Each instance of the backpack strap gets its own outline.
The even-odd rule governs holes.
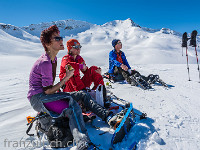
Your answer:
[[[34,136],[34,134],[29,134],[30,131],[32,127],[34,122],[36,119],[34,119],[34,120],[27,124],[27,127],[29,125],[28,129],[26,130],[26,134],[30,136]]]
[[[27,126],[29,126],[27,130],[26,129],[26,134],[30,136],[34,136],[34,134],[29,134],[30,131],[32,127],[34,122],[40,118],[44,117],[48,114],[44,113],[38,113],[36,117],[32,117],[28,116],[27,118],[28,124],[27,122]]]

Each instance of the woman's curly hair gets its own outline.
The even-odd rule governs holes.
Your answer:
[[[49,51],[48,50],[45,44],[50,44],[51,42],[51,38],[54,33],[60,33],[60,32],[57,26],[55,25],[54,25],[50,26],[50,27],[46,29],[41,32],[40,40],[45,50],[45,51]]]

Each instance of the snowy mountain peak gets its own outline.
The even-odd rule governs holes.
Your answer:
[[[56,25],[60,28],[64,29],[65,30],[71,30],[77,28],[88,26],[92,26],[92,24],[84,21],[80,21],[69,19],[67,20],[54,21],[50,22],[44,23],[43,22],[38,24],[32,24],[28,26],[22,27],[23,29],[27,30],[31,30],[31,31],[39,29],[42,29],[43,30],[49,27],[49,26]]]
[[[78,34],[76,33],[82,32],[92,27],[93,25],[93,24],[83,21],[74,20],[70,19],[66,20],[54,21],[50,22],[37,24],[32,24],[28,26],[22,27],[22,29],[29,33],[33,35],[35,35],[39,37],[41,32],[42,31],[50,26],[55,25],[57,25],[59,29],[61,32],[62,36],[64,36],[72,34]],[[73,33],[72,32],[73,30]]]
[[[128,22],[129,20],[131,22],[132,26],[135,26],[141,28],[141,26],[137,24],[130,18],[126,19],[128,20],[124,20]]]
[[[103,27],[110,26],[122,26],[123,25],[124,26],[131,27],[135,26],[133,27],[137,27],[142,28],[137,24],[133,22],[134,21],[129,18],[125,20],[116,20],[109,22],[106,23],[102,25]]]
[[[163,28],[159,31],[162,33],[167,34],[171,34],[181,36],[181,33],[175,31],[167,28]]]

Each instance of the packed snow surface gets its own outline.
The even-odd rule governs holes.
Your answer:
[[[114,83],[111,90],[115,95],[122,99],[132,102],[134,110],[137,114],[147,113],[147,119],[141,120],[137,119],[137,123],[130,131],[126,140],[121,143],[117,144],[116,149],[128,149],[133,142],[137,141],[137,149],[142,150],[168,149],[172,150],[191,149],[197,150],[200,149],[200,114],[199,110],[200,106],[200,92],[199,73],[197,69],[196,58],[194,47],[188,47],[190,75],[191,81],[188,81],[185,48],[183,50],[183,55],[182,57],[181,39],[181,35],[178,33],[169,29],[156,30],[141,27],[128,18],[127,20],[123,21],[118,20],[101,25],[94,25],[84,22],[77,22],[72,20],[64,21],[58,21],[61,29],[71,29],[70,34],[63,34],[64,38],[64,44],[71,38],[75,38],[79,40],[82,46],[81,54],[88,66],[96,65],[101,67],[103,72],[108,71],[108,54],[113,48],[111,44],[112,39],[116,38],[121,39],[123,45],[123,49],[132,68],[147,76],[149,74],[158,74],[162,80],[168,84],[169,88],[165,88],[157,84],[153,85],[153,90],[144,90],[139,87],[132,86],[123,82]],[[29,141],[33,141],[37,142],[37,138],[29,138],[25,132],[27,128],[26,123],[26,116],[36,116],[37,113],[33,110],[27,98],[29,74],[33,64],[44,51],[39,39],[39,34],[45,25],[46,28],[50,23],[44,23],[39,25],[33,25],[29,27],[20,28],[10,25],[0,24],[0,26],[4,25],[0,30],[0,84],[0,103],[1,107],[0,112],[0,129],[1,133],[0,140],[0,149],[52,149],[46,145],[44,146],[39,145],[24,147],[23,141],[26,141],[25,146],[27,146]],[[108,125],[96,119],[95,121],[96,125],[101,127],[100,131],[86,124],[91,139],[93,143],[102,145],[99,147],[106,150],[112,147],[110,143],[113,131],[100,136],[99,133],[109,130]],[[62,57],[67,53],[67,49],[59,52],[58,57],[57,77],[55,82],[58,82],[59,67]],[[67,22],[71,28],[66,28]],[[35,27],[32,33],[30,27]],[[76,149],[76,145],[70,149]],[[198,53],[200,53],[198,46],[197,48]]]

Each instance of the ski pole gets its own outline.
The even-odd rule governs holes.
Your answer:
[[[198,60],[198,56],[196,46],[195,49],[197,62],[197,66],[198,66],[197,70],[199,71],[199,84],[200,82],[200,72]]]
[[[182,48],[182,57],[183,55],[183,46]]]
[[[189,70],[188,57],[187,50],[187,46],[186,48],[186,52],[187,64],[188,73],[189,81],[191,81],[190,78]]]
[[[187,36],[187,32],[185,32],[182,36],[182,57],[183,55],[183,47],[187,47],[187,42],[189,39]]]

